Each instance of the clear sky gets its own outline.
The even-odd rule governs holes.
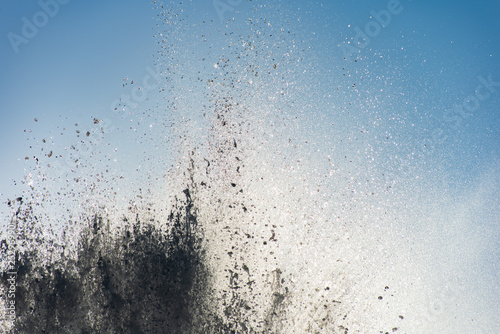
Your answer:
[[[487,209],[498,206],[498,177],[500,143],[500,2],[495,0],[471,1],[432,0],[326,1],[293,0],[272,2],[287,9],[294,42],[303,51],[300,66],[302,82],[296,83],[300,113],[305,121],[301,135],[305,139],[314,136],[343,138],[329,126],[335,122],[335,129],[345,130],[366,123],[367,131],[378,135],[372,138],[374,147],[381,147],[378,158],[386,158],[388,182],[397,177],[398,169],[415,170],[430,183],[443,182],[443,192],[450,191],[454,196],[438,218],[437,235],[459,234],[455,241],[442,248],[442,261],[457,254],[461,238],[476,233],[490,236],[467,240],[464,244],[483,239],[489,242],[474,254],[482,255],[475,265],[488,277],[498,277],[500,259],[498,253],[498,217]],[[0,198],[3,203],[22,194],[21,180],[34,171],[36,156],[44,155],[43,162],[53,161],[58,153],[64,168],[69,148],[84,139],[87,131],[95,131],[94,117],[103,125],[121,129],[105,140],[107,147],[99,149],[126,168],[138,169],[132,152],[141,145],[126,129],[142,131],[158,138],[171,129],[147,120],[146,116],[122,118],[112,108],[123,94],[130,96],[139,83],[144,87],[149,75],[153,76],[154,62],[158,59],[157,16],[150,1],[131,0],[89,1],[27,1],[3,0],[0,4]],[[203,34],[204,26],[199,22],[212,20],[228,31],[244,26],[250,12],[265,12],[264,1],[244,1],[223,14],[208,0],[184,1],[186,16],[194,34]],[[204,50],[196,44],[190,44],[190,35],[184,31],[184,46],[194,58],[203,57]],[[148,102],[134,102],[133,112],[142,113]],[[221,20],[235,18],[234,25],[225,28]],[[460,214],[449,209],[459,202],[463,210]],[[342,107],[350,109],[351,114],[334,114]],[[427,228],[415,229],[423,241]],[[6,207],[0,203],[2,220],[7,218]],[[339,152],[352,150],[350,146],[337,145]],[[214,50],[206,55],[211,61],[219,55]],[[419,189],[417,197],[426,199],[426,190]],[[205,74],[214,69],[212,61],[203,70]],[[386,14],[389,6],[393,12],[389,20]],[[490,281],[491,285],[498,290],[498,282]],[[191,68],[184,62],[179,68]],[[433,244],[441,244],[437,236]],[[389,153],[382,148],[391,146]],[[492,290],[481,291],[486,295]],[[199,102],[193,99],[192,106]]]
[[[59,4],[57,11],[52,5],[53,17],[47,16],[48,20],[28,42],[19,44],[17,54],[8,36],[11,32],[23,37],[23,17],[33,22],[33,16],[44,9],[35,1],[1,1],[0,6],[0,57],[2,61],[0,68],[0,88],[2,100],[0,129],[1,145],[1,166],[0,191],[2,200],[16,196],[20,192],[12,188],[13,180],[21,181],[25,173],[23,168],[31,166],[29,161],[25,162],[25,157],[31,158],[37,150],[30,150],[29,146],[40,142],[43,138],[61,145],[73,145],[75,129],[69,129],[68,124],[81,123],[85,128],[92,124],[93,117],[103,118],[111,114],[111,103],[123,93],[122,86],[124,77],[144,76],[145,67],[152,64],[152,58],[155,48],[153,41],[154,15],[150,2],[128,1],[71,1],[66,4]],[[62,131],[63,126],[69,130]]]
[[[86,123],[94,117],[105,117],[109,112],[109,105],[124,92],[122,84],[124,78],[143,78],[146,66],[152,65],[156,47],[153,39],[155,14],[150,3],[141,1],[70,1],[65,4],[59,4],[57,10],[49,6],[50,15],[46,23],[39,17],[42,27],[25,43],[18,44],[16,53],[8,34],[13,33],[21,37],[25,18],[32,22],[34,16],[43,9],[38,2],[6,0],[0,3],[0,60],[0,90],[2,98],[0,133],[3,144],[0,148],[1,164],[0,193],[3,201],[19,192],[12,188],[13,180],[20,180],[24,174],[25,158],[33,155],[29,148],[29,130],[41,137],[45,134],[58,132],[57,127],[80,122]],[[499,4],[495,1],[401,1],[403,9],[369,44],[360,56],[371,57],[378,51],[393,49],[397,42],[403,51],[394,53],[404,87],[400,87],[408,98],[418,99],[421,106],[419,113],[431,114],[430,120],[445,108],[473,94],[478,82],[477,77],[492,75],[494,80],[499,80],[498,68],[500,25],[498,20]],[[310,1],[294,1],[291,3],[310,11],[303,17],[304,29],[316,32],[309,44],[318,49],[322,45],[334,45],[344,42],[343,38],[355,37],[354,26],[361,27],[370,20],[370,10],[383,10],[387,2],[355,1],[325,2],[321,7]],[[442,125],[447,139],[442,145],[456,152],[462,150],[466,156],[450,153],[450,160],[456,167],[471,168],[478,165],[471,158],[487,159],[492,154],[497,154],[499,138],[498,93],[493,93],[482,104],[472,118],[463,119],[461,128],[450,130],[450,122]],[[196,11],[189,15],[219,20],[221,16],[208,0],[190,6]],[[243,15],[248,6],[241,4],[234,12],[225,11],[224,15]],[[336,48],[337,54],[315,54],[330,61],[342,53],[341,48]],[[416,85],[427,85],[425,96],[416,91]],[[371,70],[382,67],[384,63],[372,63]]]

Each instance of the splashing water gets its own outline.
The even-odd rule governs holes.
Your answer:
[[[401,166],[399,158],[413,145],[409,140],[388,138],[387,131],[403,125],[388,121],[399,100],[374,103],[351,83],[371,85],[366,77],[369,66],[342,59],[343,64],[328,68],[322,55],[311,49],[300,27],[289,25],[301,15],[276,4],[263,4],[249,5],[247,16],[221,24],[185,14],[193,10],[193,4],[157,5],[158,21],[156,69],[161,73],[161,82],[138,109],[125,108],[134,128],[132,133],[104,132],[102,141],[113,141],[119,133],[132,138],[126,149],[131,152],[119,169],[104,160],[110,153],[104,148],[74,163],[79,167],[59,177],[41,161],[36,173],[39,182],[12,204],[11,226],[16,238],[3,237],[2,254],[6,260],[15,252],[15,268],[3,261],[2,285],[8,292],[12,272],[16,272],[15,321],[5,320],[0,326],[4,332],[37,333],[394,333],[465,332],[479,332],[491,324],[490,303],[473,308],[467,305],[475,263],[482,261],[483,249],[477,245],[495,243],[482,227],[468,224],[473,216],[482,215],[488,220],[484,202],[497,204],[498,171],[487,170],[474,188],[461,193],[445,187],[447,175],[438,168],[427,168],[419,156]],[[454,320],[457,315],[476,314],[483,326]],[[474,195],[474,206],[466,206],[468,194]],[[443,245],[440,235],[449,238]]]

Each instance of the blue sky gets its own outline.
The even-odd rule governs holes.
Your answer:
[[[153,43],[154,14],[151,4],[137,1],[72,1],[60,6],[55,16],[48,21],[28,43],[19,45],[19,52],[15,53],[7,36],[10,31],[22,36],[23,17],[31,18],[42,9],[37,2],[3,1],[0,6],[1,22],[0,26],[1,36],[0,56],[2,60],[0,86],[2,97],[0,132],[4,143],[1,148],[1,178],[0,187],[3,201],[5,196],[14,197],[11,179],[22,180],[25,156],[31,157],[35,152],[28,147],[61,131],[57,129],[76,122],[88,127],[94,117],[102,118],[109,112],[112,101],[121,95],[123,78],[143,75],[145,66],[151,63],[155,47]],[[59,136],[54,139],[60,143],[65,137]]]
[[[147,65],[152,65],[156,48],[153,37],[155,13],[150,2],[134,1],[72,1],[59,5],[57,11],[29,42],[18,46],[19,52],[15,53],[7,35],[11,32],[22,36],[23,16],[31,21],[42,8],[36,1],[19,2],[4,0],[0,6],[0,22],[1,44],[0,89],[2,96],[0,132],[3,144],[0,149],[2,157],[0,191],[2,198],[15,196],[11,179],[21,180],[25,164],[24,157],[32,155],[29,148],[29,131],[37,134],[37,140],[65,124],[88,122],[94,117],[105,117],[109,111],[109,104],[123,93],[122,78],[143,78]],[[471,2],[467,1],[401,1],[402,11],[392,17],[390,24],[381,31],[359,55],[369,60],[376,53],[393,53],[396,59],[383,58],[380,64],[369,63],[369,69],[382,75],[387,65],[403,68],[400,77],[405,86],[399,88],[409,97],[421,105],[421,111],[414,117],[433,122],[440,110],[473,93],[478,83],[476,77],[491,75],[498,81],[500,27],[497,19],[500,5],[494,1]],[[355,35],[353,27],[361,27],[371,20],[370,10],[380,11],[387,7],[387,1],[364,1],[324,2],[321,6],[309,1],[294,1],[290,4],[300,9],[304,33],[309,37],[308,31],[315,33],[309,44],[318,51],[315,56],[324,58],[334,66],[342,52],[336,45]],[[466,120],[459,129],[443,129],[448,133],[445,145],[454,151],[449,160],[469,168],[468,160],[456,153],[461,150],[469,159],[471,154],[466,147],[474,147],[474,155],[487,160],[491,152],[498,153],[498,92],[482,104],[477,116]],[[220,16],[208,0],[186,6],[193,17],[218,20]],[[243,17],[248,8],[247,4],[241,4],[232,12],[225,12],[225,16]],[[423,84],[429,86],[424,97],[418,90]],[[332,53],[324,53],[324,44]],[[422,117],[421,112],[429,116]]]

